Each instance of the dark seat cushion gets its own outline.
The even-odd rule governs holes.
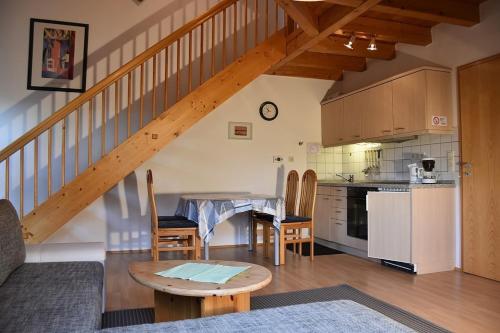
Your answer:
[[[285,220],[282,220],[281,223],[305,222],[307,222],[311,220],[312,219],[308,217],[296,216],[287,215]],[[273,222],[274,217],[273,215],[259,212],[254,212],[254,216],[256,219],[268,222]]]
[[[0,288],[0,329],[1,333],[12,332],[93,332],[100,328],[102,307],[103,273],[103,265],[98,262],[60,262],[58,263],[30,263],[24,264],[14,271]]]
[[[259,212],[254,212],[254,215],[255,219],[270,222],[272,223],[274,219],[274,216],[270,214]]]
[[[158,219],[158,227],[161,228],[197,228],[198,224],[195,222],[187,219],[187,218],[180,216],[159,216]]]
[[[303,222],[307,222],[311,221],[311,219],[310,217],[294,216],[286,216],[286,219],[282,221],[282,223],[286,223]]]
[[[0,200],[0,286],[4,283],[8,276],[18,267],[24,263],[26,254],[22,231],[20,223],[15,209],[11,203],[7,200]]]

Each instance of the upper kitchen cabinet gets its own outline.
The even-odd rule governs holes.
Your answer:
[[[327,104],[322,107],[321,119],[322,123],[322,142],[324,146],[342,145],[347,141],[344,136],[343,123],[343,119],[344,101],[340,99]]]
[[[366,97],[362,100],[363,106],[362,129],[364,139],[371,139],[388,136],[393,134],[393,108],[392,101],[393,97],[392,82],[382,84],[378,85],[364,91]]]
[[[419,134],[423,132],[432,133],[447,133],[452,131],[451,87],[451,76],[448,71],[430,70],[421,70],[392,81],[393,87],[393,106],[394,134]]]
[[[363,138],[362,133],[362,127],[363,109],[364,105],[363,100],[365,100],[367,94],[366,91],[362,91],[356,94],[348,96],[344,99],[344,109],[343,126],[344,136],[347,141],[355,141],[359,140]]]
[[[393,81],[393,109],[394,131],[395,134],[418,131],[420,129],[425,128],[426,122],[426,115],[425,111],[426,103],[426,99],[424,98],[426,90],[426,75],[425,71],[419,71],[419,72],[405,76]]]
[[[404,137],[428,133],[443,134],[453,134],[453,129],[451,89],[451,75],[449,70],[440,68],[422,67],[390,78],[326,102],[322,106],[323,110],[322,125],[324,146],[332,146],[365,141],[382,141],[399,140]],[[342,111],[329,113],[333,109]]]

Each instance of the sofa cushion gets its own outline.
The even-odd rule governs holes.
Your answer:
[[[90,332],[100,328],[102,304],[103,270],[102,264],[97,262],[64,262],[62,263],[27,263],[15,270],[0,289],[0,328],[2,333],[13,332]]]
[[[18,267],[24,263],[25,257],[25,249],[21,226],[15,209],[11,203],[7,200],[3,199],[0,202],[0,282],[0,286],[4,283],[8,276]]]
[[[369,308],[349,300],[338,300],[340,301],[321,302],[295,305],[251,311],[246,313],[234,313],[225,315],[156,324],[149,324],[115,328],[107,329],[100,332],[105,333],[117,332],[126,333],[152,333],[167,332],[171,333],[202,332],[210,333],[214,332],[223,333],[235,332],[242,333],[254,333],[258,332],[275,333],[292,332],[296,333],[315,332],[321,333],[330,332],[362,332],[366,333],[395,332],[416,332],[411,329]]]

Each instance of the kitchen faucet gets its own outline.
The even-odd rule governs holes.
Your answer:
[[[336,176],[341,178],[346,181],[351,183],[354,182],[354,176],[353,174],[349,174],[349,178],[344,177],[342,174],[338,174],[337,172]]]

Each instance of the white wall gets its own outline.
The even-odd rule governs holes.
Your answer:
[[[368,70],[361,73],[345,73],[343,82],[335,82],[327,95],[331,95],[338,91],[346,93],[388,77],[424,65],[439,65],[452,69],[452,93],[453,99],[454,125],[457,126],[458,103],[456,71],[457,67],[495,54],[500,53],[500,1],[490,0],[481,4],[480,9],[481,22],[473,27],[463,27],[444,24],[437,25],[432,31],[432,44],[425,47],[401,44],[397,46],[397,58],[390,61],[369,61]],[[460,267],[461,250],[460,187],[456,189],[456,266]]]
[[[149,46],[166,36],[186,22],[199,15],[215,4],[218,0],[148,0],[139,4],[134,0],[93,0],[77,1],[57,0],[2,0],[0,4],[0,115],[0,150],[64,105],[77,94],[55,92],[31,91],[26,89],[29,35],[29,18],[36,18],[85,23],[89,24],[89,35],[87,87],[90,87]]]
[[[179,193],[233,191],[246,191],[258,193],[282,195],[284,176],[292,167],[302,173],[306,167],[306,142],[320,142],[320,101],[332,81],[280,77],[263,75],[230,99],[148,161],[113,189],[100,198],[52,236],[47,242],[72,242],[105,241],[109,250],[120,250],[149,248],[149,212],[146,189],[145,174],[148,168],[153,169],[160,214],[174,214]],[[212,245],[247,243],[246,216],[242,214],[217,227]],[[253,140],[228,140],[228,121],[253,122]],[[261,103],[267,100],[275,102],[279,108],[279,117],[271,122],[261,119],[258,110]],[[286,159],[282,164],[272,162],[273,155],[280,155]],[[294,161],[289,163],[288,157],[293,157]]]

